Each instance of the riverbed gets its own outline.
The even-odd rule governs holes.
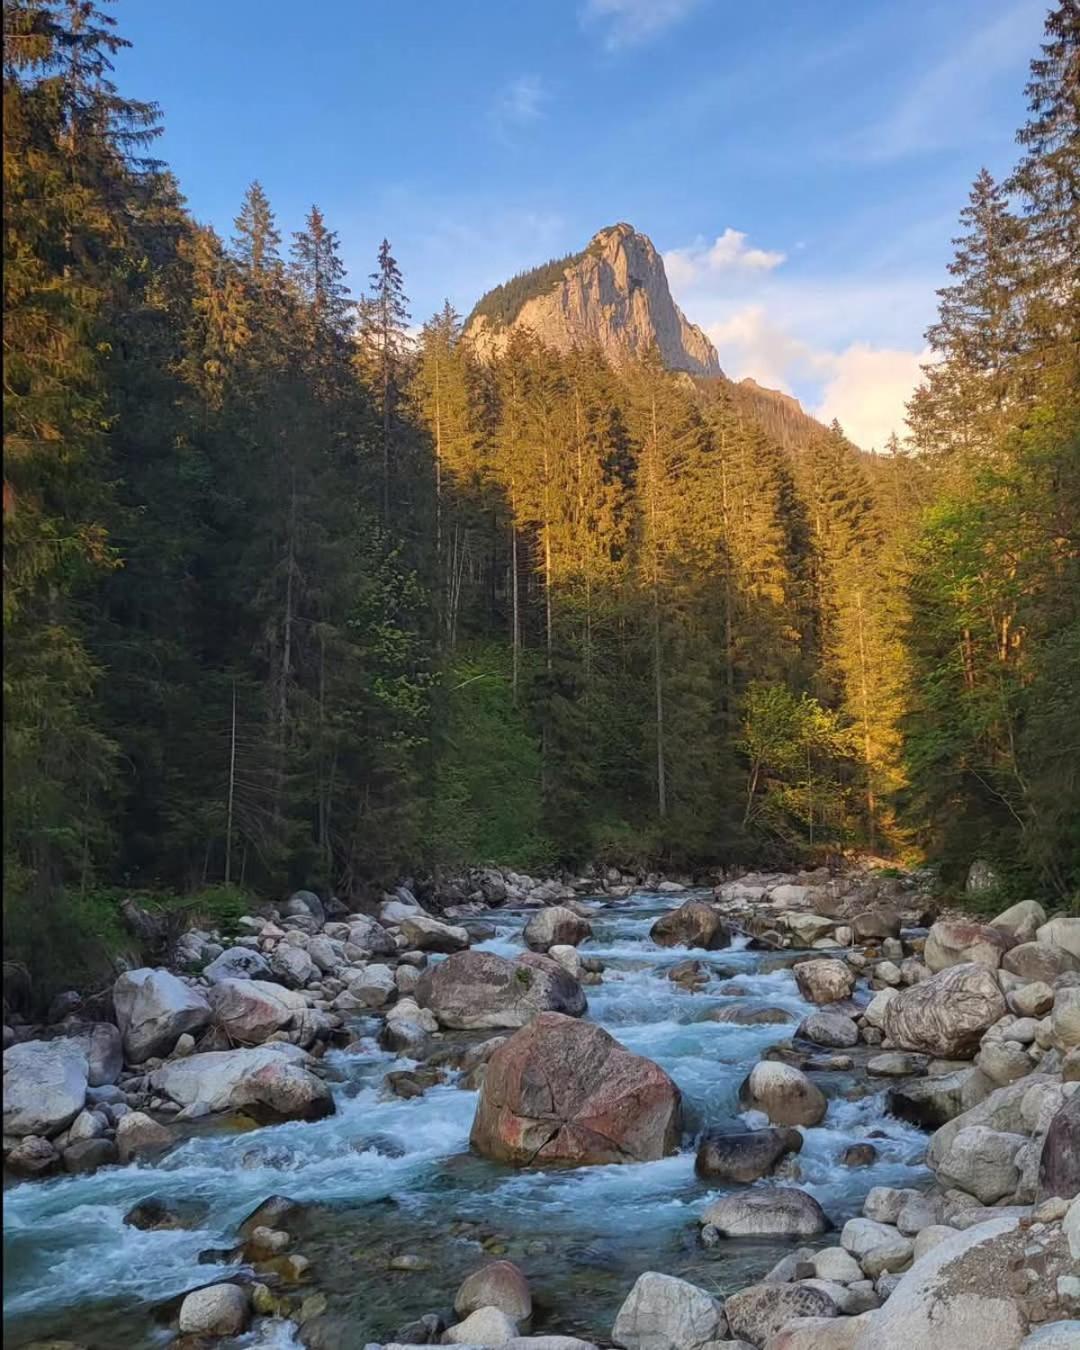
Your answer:
[[[311,1261],[309,1279],[287,1292],[327,1297],[312,1343],[347,1350],[384,1339],[424,1312],[449,1312],[462,1276],[495,1254],[517,1261],[530,1280],[535,1304],[532,1330],[575,1334],[605,1344],[617,1309],[637,1276],[648,1268],[684,1277],[722,1296],[759,1278],[791,1246],[781,1241],[731,1241],[706,1250],[698,1240],[697,1216],[708,1200],[724,1192],[694,1174],[694,1136],[705,1126],[738,1116],[737,1086],[769,1046],[789,1037],[811,1006],[802,999],[786,962],[792,956],[748,949],[743,938],[713,953],[653,946],[647,935],[657,915],[689,898],[640,893],[601,905],[582,953],[606,964],[602,984],[588,988],[589,1016],[626,1046],[662,1064],[684,1093],[686,1131],[681,1152],[658,1162],[624,1166],[518,1171],[477,1159],[467,1149],[477,1094],[447,1082],[410,1101],[389,1095],[381,1083],[388,1070],[414,1066],[377,1048],[375,1019],[357,1019],[353,1046],[327,1054],[338,1111],[323,1121],[247,1130],[230,1127],[195,1133],[159,1163],[17,1185],[5,1193],[5,1330],[13,1348],[43,1337],[65,1337],[93,1350],[161,1346],[171,1338],[159,1306],[188,1288],[237,1275],[237,1266],[205,1254],[234,1247],[236,1225],[263,1199],[277,1193],[309,1206],[291,1230],[293,1247]],[[831,1100],[823,1125],[803,1130],[805,1145],[780,1183],[800,1185],[817,1199],[836,1225],[857,1212],[872,1185],[917,1186],[930,1179],[921,1163],[926,1136],[884,1113],[884,1091],[855,1071],[812,1075]],[[183,1203],[200,1216],[190,1229],[145,1232],[123,1225],[125,1212],[150,1196]],[[476,916],[497,929],[478,949],[519,956],[527,913],[496,910]],[[710,1010],[733,1004],[785,1008],[793,1021],[751,1026],[707,1020]],[[667,978],[670,967],[691,957],[710,972],[704,988],[690,993]],[[870,1139],[879,1153],[876,1163],[851,1169],[838,1160],[845,1146]],[[290,1345],[288,1327],[264,1325],[235,1344]],[[393,1259],[413,1256],[412,1269],[391,1269]]]

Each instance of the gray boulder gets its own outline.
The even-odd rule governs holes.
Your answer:
[[[638,1278],[618,1313],[612,1331],[612,1340],[626,1350],[701,1350],[725,1336],[727,1325],[722,1304],[705,1291],[683,1280],[664,1274],[646,1271]]]
[[[215,1112],[239,1110],[265,1120],[318,1119],[333,1113],[335,1105],[325,1082],[312,1072],[314,1062],[304,1050],[286,1043],[274,1043],[254,1048],[197,1054],[164,1066],[150,1074],[152,1088],[183,1107]]]
[[[235,1284],[218,1284],[193,1291],[185,1296],[179,1311],[179,1329],[182,1334],[214,1337],[235,1336],[244,1331],[250,1318],[250,1307],[247,1291]]]
[[[50,1136],[56,1134],[72,1122],[84,1107],[88,1085],[88,1061],[84,1048],[73,1039],[62,1038],[49,1041],[27,1041],[15,1044],[3,1053],[3,1135],[8,1136]]]
[[[974,1196],[984,1204],[991,1204],[1015,1191],[1019,1180],[1019,1169],[1016,1162],[1017,1153],[1028,1143],[1026,1135],[997,1131],[977,1125],[958,1131],[937,1166],[938,1179],[944,1185],[962,1190]]]
[[[167,970],[141,968],[121,975],[113,986],[113,1004],[128,1060],[137,1064],[152,1056],[169,1054],[181,1034],[200,1030],[210,1022],[213,1012],[203,995]]]
[[[818,1087],[797,1068],[777,1061],[763,1060],[756,1065],[740,1089],[740,1098],[752,1109],[763,1111],[774,1124],[811,1126],[819,1124],[826,1116],[827,1100]]]
[[[710,1204],[700,1216],[701,1225],[713,1227],[722,1237],[764,1237],[811,1236],[827,1231],[830,1225],[819,1203],[807,1192],[791,1187],[761,1187],[726,1196]]]
[[[547,952],[551,947],[560,945],[575,947],[591,936],[592,928],[590,922],[565,906],[555,906],[540,911],[531,917],[524,930],[523,936],[526,944],[532,951]]]
[[[465,950],[469,947],[470,939],[466,929],[446,924],[427,915],[419,912],[401,919],[400,929],[409,948],[413,950],[451,953]]]
[[[308,1005],[302,994],[288,989],[279,984],[251,978],[233,979],[221,979],[210,989],[208,998],[216,1020],[234,1043],[240,1045],[259,1045],[276,1032],[290,1025],[295,1017],[304,1015]]]
[[[251,948],[235,946],[227,949],[207,965],[203,973],[212,985],[224,980],[268,980],[272,978],[270,966],[263,954]]]
[[[469,951],[453,955],[423,971],[414,997],[421,1006],[432,1009],[441,1027],[456,1029],[519,1028],[543,1011],[559,1012],[576,1017],[586,1012],[587,1004],[582,987],[556,962],[538,954],[528,954],[515,962],[490,952]]]
[[[819,1045],[840,1048],[848,1048],[855,1045],[859,1038],[858,1028],[854,1020],[841,1012],[824,1010],[811,1014],[805,1018],[798,1028],[796,1034]]]

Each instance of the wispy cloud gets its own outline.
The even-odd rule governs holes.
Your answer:
[[[786,253],[748,246],[746,233],[729,227],[709,245],[701,237],[691,246],[671,250],[664,255],[665,266],[670,280],[675,286],[689,286],[699,283],[711,275],[739,270],[753,272],[769,272],[786,261]]]
[[[529,126],[539,121],[544,115],[551,96],[549,90],[540,76],[533,74],[523,74],[512,80],[498,92],[493,105],[493,119],[498,130],[504,132]]]
[[[586,25],[596,25],[602,28],[604,45],[611,52],[643,44],[684,19],[702,0],[587,0],[581,17]]]
[[[969,142],[978,131],[988,104],[1004,76],[1011,80],[1023,65],[1024,57],[1037,43],[1046,9],[1045,0],[1014,0],[940,62],[923,69],[884,116],[858,131],[840,145],[841,154],[865,161],[887,161]]]

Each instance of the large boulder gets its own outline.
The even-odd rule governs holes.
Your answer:
[[[800,1237],[816,1235],[828,1231],[830,1224],[819,1203],[807,1192],[791,1187],[761,1187],[725,1196],[709,1205],[700,1216],[701,1225],[715,1229],[718,1235],[725,1237]]]
[[[885,1305],[870,1317],[866,1328],[855,1343],[855,1350],[912,1350],[937,1346],[949,1350],[1017,1350],[1026,1333],[1025,1321],[1002,1276],[1015,1256],[1023,1264],[1023,1239],[1016,1218],[1000,1218],[977,1224],[934,1246],[902,1276]]]
[[[795,1128],[740,1129],[726,1130],[713,1128],[704,1133],[697,1150],[695,1167],[698,1177],[734,1183],[749,1183],[769,1174],[787,1154],[800,1151],[803,1144],[802,1134]]]
[[[983,964],[968,963],[953,966],[901,992],[887,1006],[885,1013],[885,1033],[894,1046],[947,1059],[970,1057],[977,1049],[983,1033],[1008,1010],[996,975]]]
[[[1076,961],[1080,963],[1080,917],[1057,916],[1037,929],[1037,941],[1045,945],[1065,951]]]
[[[846,1221],[841,1233],[841,1246],[857,1260],[864,1271],[870,1278],[875,1279],[883,1273],[897,1271],[908,1265],[912,1258],[914,1249],[913,1241],[903,1235],[893,1226],[864,1217],[857,1217]]]
[[[420,1005],[431,1009],[442,1027],[454,1029],[522,1028],[540,1012],[556,1012],[579,1017],[588,1007],[582,987],[556,962],[533,953],[514,961],[490,952],[466,951],[426,968],[421,977],[414,996]]]
[[[498,1047],[488,1061],[470,1137],[473,1148],[487,1158],[519,1165],[537,1163],[601,1164],[652,1161],[675,1150],[681,1126],[681,1098],[678,1088],[658,1065],[625,1049],[600,1027],[546,1011]]]
[[[236,946],[225,950],[205,967],[203,973],[212,985],[225,980],[269,980],[271,976],[270,965],[262,953],[251,948]]]
[[[937,1168],[939,1183],[973,1194],[984,1205],[992,1204],[1015,1191],[1019,1180],[1019,1170],[1016,1160],[1017,1154],[1028,1142],[1026,1135],[993,1130],[985,1126],[976,1125],[960,1130],[954,1135]]]
[[[289,1026],[297,1015],[302,1016],[308,1007],[304,996],[281,985],[252,978],[221,979],[210,989],[208,998],[216,1020],[233,1043],[240,1045],[259,1045],[277,1031]]]
[[[764,1060],[756,1065],[740,1089],[740,1098],[750,1108],[764,1112],[772,1123],[790,1126],[811,1126],[819,1124],[824,1118],[827,1110],[827,1100],[818,1087],[803,1073],[793,1066],[778,1061]]]
[[[1040,941],[1021,943],[1004,954],[1001,963],[1003,970],[1029,980],[1038,981],[1052,986],[1059,975],[1080,970],[1080,961],[1063,948]]]
[[[1056,1196],[1069,1199],[1080,1194],[1080,1091],[1077,1091],[1059,1108],[1052,1118],[1043,1144],[1039,1168],[1038,1195],[1040,1199]]]
[[[1006,929],[1012,937],[1014,943],[1023,943],[1035,939],[1038,929],[1047,922],[1045,911],[1037,901],[1027,900],[1015,904],[996,916],[991,922],[992,926]]]
[[[305,948],[283,940],[275,948],[270,958],[271,977],[291,989],[301,989],[318,976],[319,970]]]
[[[3,1054],[3,1135],[8,1136],[49,1136],[57,1133],[72,1122],[83,1108],[87,1093],[89,1065],[85,1051],[75,1039],[60,1038],[48,1041],[32,1040],[13,1045]]]
[[[401,919],[400,929],[410,950],[450,953],[466,950],[471,943],[467,930],[461,927],[448,925],[423,913],[418,912]]]
[[[727,1328],[723,1305],[710,1294],[684,1280],[661,1273],[645,1271],[637,1280],[618,1312],[612,1331],[613,1342],[627,1350],[702,1350],[724,1338]]]
[[[843,961],[833,958],[821,958],[797,963],[793,968],[793,973],[802,996],[811,1002],[819,1005],[844,1000],[850,997],[855,987],[856,978],[854,970]]]
[[[250,1305],[247,1291],[238,1285],[226,1283],[205,1287],[185,1295],[179,1311],[179,1329],[183,1334],[215,1337],[234,1336],[244,1331],[250,1318]]]
[[[180,1035],[199,1031],[211,1021],[212,1011],[205,997],[168,970],[141,968],[123,973],[116,981],[113,990],[113,1004],[128,1060],[137,1064],[150,1057],[171,1053]]]
[[[260,1120],[318,1119],[333,1113],[334,1103],[326,1083],[312,1072],[314,1062],[304,1050],[286,1043],[274,1043],[256,1048],[197,1054],[164,1066],[149,1075],[152,1088],[183,1107],[212,1112],[242,1111]]]
[[[926,940],[923,956],[924,963],[935,973],[956,965],[974,963],[997,970],[1003,955],[1015,942],[1010,931],[1002,927],[959,920],[940,920],[932,926]]]
[[[831,1297],[821,1289],[798,1283],[766,1283],[749,1286],[729,1296],[724,1305],[731,1334],[756,1346],[763,1346],[792,1319],[804,1317],[835,1317],[840,1311]]]
[[[57,1030],[65,1039],[69,1039],[83,1050],[87,1057],[88,1069],[87,1079],[89,1087],[94,1088],[115,1084],[123,1068],[123,1044],[119,1029],[111,1022],[68,1022]]]
[[[730,943],[730,934],[719,911],[705,901],[691,900],[659,917],[650,929],[650,939],[655,945],[663,947],[682,947],[715,950],[727,947]]]
[[[524,930],[523,936],[526,944],[532,951],[547,952],[552,946],[568,946],[575,947],[591,936],[592,928],[590,922],[564,906],[555,906],[540,911],[531,917]]]

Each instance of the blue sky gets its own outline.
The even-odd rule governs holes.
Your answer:
[[[117,60],[122,91],[160,102],[166,123],[160,151],[176,172],[195,215],[227,234],[248,181],[261,179],[287,232],[316,201],[339,234],[355,292],[363,289],[381,237],[390,237],[419,323],[448,297],[464,314],[483,290],[523,268],[583,246],[597,229],[623,219],[649,235],[665,255],[675,298],[715,341],[725,371],[786,389],[823,417],[836,415],[859,443],[876,446],[901,421],[949,257],[956,216],[981,165],[1003,176],[1015,160],[1014,132],[1024,119],[1023,88],[1047,8],[1042,0],[638,0],[345,0],[119,0],[112,11],[133,48]]]

